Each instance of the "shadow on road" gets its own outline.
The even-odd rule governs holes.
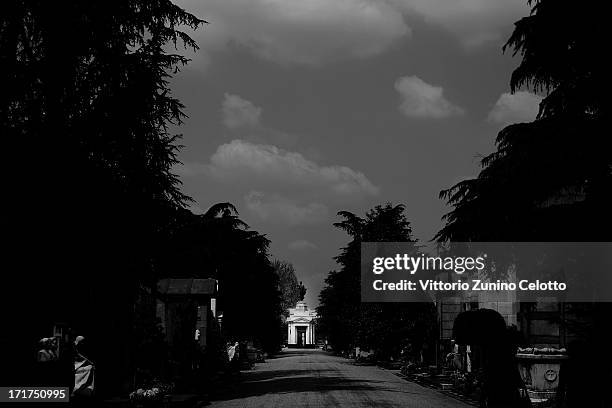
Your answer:
[[[268,356],[265,360],[273,360],[286,358],[295,357],[306,356],[310,354],[311,353],[305,352],[284,352],[272,356]]]
[[[212,401],[221,401],[237,399],[260,396],[271,393],[277,394],[311,392],[327,393],[333,391],[367,392],[372,390],[414,394],[388,387],[388,383],[384,381],[353,379],[335,375],[329,375],[336,370],[276,370],[274,371],[266,371],[245,373],[244,380],[230,388],[210,396]]]

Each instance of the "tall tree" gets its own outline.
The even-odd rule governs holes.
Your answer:
[[[604,2],[597,2],[584,5],[566,0],[530,0],[531,13],[517,22],[515,28],[504,49],[512,49],[522,60],[511,76],[510,86],[513,92],[523,87],[545,94],[536,120],[530,123],[513,124],[503,129],[496,139],[497,150],[482,160],[482,170],[477,178],[461,182],[440,194],[453,208],[446,216],[446,225],[435,237],[441,241],[610,241],[611,221],[609,211],[612,206],[612,139],[604,134],[609,120],[610,104],[606,86],[609,74],[609,58],[600,46],[608,27]],[[584,388],[601,389],[612,379],[609,368],[612,363],[608,355],[595,352],[607,348],[606,339],[610,337],[609,317],[612,310],[608,304],[594,304],[590,313],[593,322],[582,339],[569,345],[570,360],[561,376],[567,392],[567,406],[612,406],[610,396],[604,392],[584,394]]]
[[[498,150],[482,159],[482,170],[477,178],[461,182],[440,194],[454,208],[445,216],[447,223],[435,238],[444,241],[491,240],[594,241],[608,239],[611,226],[608,213],[612,200],[612,159],[610,138],[603,135],[609,112],[609,99],[605,93],[609,64],[598,43],[607,29],[602,4],[579,7],[571,1],[531,0],[532,13],[517,22],[513,33],[504,47],[521,56],[521,62],[512,75],[510,85],[513,92],[523,87],[547,93],[541,104],[537,120],[530,123],[514,124],[502,129],[496,140]]]
[[[75,1],[48,2],[9,0],[0,5],[0,62],[3,67],[3,91],[0,96],[0,132],[6,152],[2,165],[2,185],[8,199],[1,200],[0,219],[4,245],[2,258],[8,271],[6,286],[20,288],[4,298],[3,311],[19,309],[4,321],[14,329],[2,332],[3,342],[12,351],[7,371],[13,380],[22,383],[15,367],[27,367],[36,339],[50,335],[54,323],[66,323],[83,334],[100,354],[92,357],[97,360],[99,379],[112,380],[114,384],[99,382],[99,390],[103,392],[119,387],[124,380],[117,373],[129,373],[131,363],[123,358],[131,353],[131,304],[140,287],[155,280],[151,260],[169,216],[187,200],[171,170],[176,161],[177,137],[170,132],[171,127],[180,123],[183,116],[181,103],[170,94],[169,80],[188,60],[174,51],[183,46],[197,50],[196,43],[181,29],[198,27],[204,22],[167,0]]]
[[[296,303],[303,300],[306,292],[306,289],[302,283],[298,281],[293,265],[287,261],[274,260],[272,264],[279,280],[279,289],[281,293],[281,307],[285,316],[288,316],[288,309],[295,307]]]
[[[230,203],[220,203],[214,205],[202,215],[196,215],[187,210],[178,211],[169,228],[171,232],[168,239],[155,262],[166,276],[216,278],[219,282],[218,310],[223,313],[223,330],[225,335],[231,339],[252,340],[270,352],[276,351],[280,345],[280,327],[282,310],[278,276],[268,254],[269,240],[264,235],[249,229],[248,225],[241,220],[235,207]]]
[[[405,206],[388,204],[377,206],[366,213],[365,219],[350,212],[342,211],[337,214],[345,219],[333,225],[347,232],[351,240],[335,259],[341,269],[329,273],[320,296],[320,305],[317,309],[320,319],[320,329],[322,334],[326,335],[334,348],[338,350],[345,350],[357,346],[374,350],[382,358],[398,355],[402,347],[409,343],[417,350],[423,346],[435,323],[435,309],[432,304],[400,303],[367,304],[361,303],[360,294],[361,263],[360,254],[361,242],[405,242],[413,244],[413,249],[417,251],[417,242],[413,239],[411,227],[404,214]]]

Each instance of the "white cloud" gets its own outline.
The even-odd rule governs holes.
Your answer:
[[[529,15],[530,10],[526,0],[392,0],[393,4],[397,5],[407,14],[415,13],[422,16],[428,23],[439,26],[456,36],[465,47],[473,47],[493,42],[500,43],[505,40],[502,35],[512,30],[514,22],[524,16]]]
[[[225,93],[222,104],[223,122],[226,127],[230,129],[247,128],[257,127],[259,125],[262,112],[261,108],[256,106],[251,102],[237,95]]]
[[[326,221],[329,216],[329,210],[325,205],[313,202],[301,205],[279,194],[268,194],[257,191],[252,191],[244,197],[247,209],[263,221],[276,223],[287,224],[293,226],[297,225],[310,224]]]
[[[529,122],[535,120],[539,109],[539,105],[543,98],[541,96],[525,91],[518,91],[513,94],[509,93],[504,93],[500,96],[492,110],[489,113],[488,120],[495,123],[506,125],[514,123]]]
[[[242,47],[260,58],[286,65],[297,64],[316,66],[327,62],[351,58],[368,58],[384,52],[400,40],[410,36],[411,30],[404,19],[420,15],[429,25],[437,26],[452,34],[466,47],[474,47],[489,43],[501,44],[518,19],[529,14],[528,0],[206,0],[177,0],[178,5],[211,23],[191,34],[202,48],[193,56],[194,64],[204,68],[211,62],[211,52],[226,51],[235,46]]]
[[[299,153],[284,150],[272,145],[256,144],[240,140],[234,140],[229,143],[221,145],[213,155],[207,168],[211,176],[219,180],[226,181],[248,180],[252,183],[262,182],[298,188],[302,190],[308,188],[321,193],[344,196],[365,196],[378,194],[378,188],[370,182],[364,174],[345,166],[322,166],[306,158]]]
[[[286,132],[269,127],[264,124],[262,118],[263,109],[252,102],[238,95],[225,93],[221,106],[221,111],[223,115],[223,122],[224,126],[232,131],[234,136],[244,138],[257,143],[268,143],[285,147],[294,146],[298,138],[297,135]]]
[[[411,34],[398,7],[385,0],[210,0],[203,2],[199,0],[179,0],[179,5],[211,23],[195,34],[203,52],[226,50],[233,44],[244,47],[261,58],[283,64],[295,64],[318,65],[325,62],[348,58],[366,58],[383,52],[398,40]]]
[[[188,162],[184,163],[175,164],[172,169],[172,172],[177,175],[183,177],[194,177],[203,174],[209,173],[209,166],[205,164],[194,162]]]
[[[297,240],[288,244],[288,249],[296,251],[298,251],[313,250],[318,248],[315,244],[307,240]]]
[[[399,109],[403,114],[409,117],[426,118],[442,118],[464,114],[463,109],[449,102],[444,96],[442,87],[428,84],[416,76],[406,76],[400,78],[396,81],[394,86],[401,98],[401,102]]]

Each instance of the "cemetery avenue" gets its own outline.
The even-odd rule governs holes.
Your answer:
[[[5,0],[0,1],[0,134],[2,138],[0,220],[0,408],[28,405],[106,408],[360,408],[612,408],[612,138],[610,132],[609,12],[605,1],[525,0]]]
[[[256,364],[253,370],[245,373],[240,383],[226,387],[213,395],[210,408],[242,408],[325,407],[362,408],[368,407],[405,408],[467,408],[471,405],[434,389],[408,381],[398,376],[399,370],[388,370],[372,365],[359,364],[351,360],[318,350],[306,349],[288,349],[263,363]]]

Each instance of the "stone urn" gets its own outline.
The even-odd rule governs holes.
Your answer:
[[[547,348],[539,348],[531,347],[529,348],[519,348],[516,356],[520,374],[532,403],[537,404],[544,403],[556,396],[559,385],[559,378],[561,367],[568,357],[565,349]]]

